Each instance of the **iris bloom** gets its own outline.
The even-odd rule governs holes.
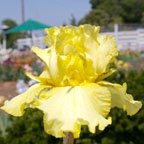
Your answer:
[[[99,27],[88,25],[82,25],[78,27],[70,26],[62,27],[59,29],[55,27],[54,28],[46,29],[46,34],[45,41],[49,48],[45,49],[40,49],[36,47],[32,47],[32,51],[45,62],[45,67],[42,73],[38,76],[34,76],[29,73],[26,74],[31,78],[37,81],[37,84],[32,86],[24,93],[16,97],[9,101],[6,101],[2,109],[8,113],[15,116],[22,116],[26,108],[37,108],[44,113],[44,128],[47,133],[52,135],[56,137],[64,137],[64,132],[71,132],[74,134],[74,138],[78,138],[80,134],[82,124],[83,125],[87,125],[91,133],[95,133],[96,130],[95,127],[98,126],[99,130],[103,130],[107,125],[111,124],[111,117],[108,116],[111,108],[116,107],[121,108],[126,111],[128,115],[132,115],[138,112],[142,105],[140,101],[134,101],[132,95],[126,93],[127,87],[126,82],[122,85],[118,84],[114,84],[106,81],[104,79],[112,74],[115,70],[111,69],[110,65],[118,54],[115,40],[112,36],[108,35],[99,35]]]

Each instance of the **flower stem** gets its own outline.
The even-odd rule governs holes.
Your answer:
[[[65,137],[63,139],[63,144],[73,144],[74,142],[74,137],[73,133],[69,132],[65,132]]]

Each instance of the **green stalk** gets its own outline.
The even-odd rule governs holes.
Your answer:
[[[63,144],[74,144],[74,137],[73,133],[69,132],[65,132],[65,137],[63,139]]]

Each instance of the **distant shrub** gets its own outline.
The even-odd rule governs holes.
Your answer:
[[[39,111],[35,109],[27,109],[26,112],[23,117],[14,118],[16,117],[10,117],[11,124],[12,125],[8,127],[6,131],[8,133],[5,136],[5,143],[8,144],[58,144],[59,139],[53,138],[55,137],[50,136],[44,132],[43,123],[43,116],[42,112]]]

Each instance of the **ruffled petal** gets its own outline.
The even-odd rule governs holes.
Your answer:
[[[93,37],[89,37],[85,43],[85,46],[87,50],[87,56],[93,61],[93,65],[95,69],[96,72],[100,75],[107,72],[107,69],[109,65],[112,61],[118,54],[117,49],[116,42],[114,38],[115,37],[113,37],[109,35],[100,35],[97,37],[98,41],[95,40],[95,41],[91,38]]]
[[[40,100],[40,105],[36,108],[38,108],[44,112],[44,124],[45,130],[47,133],[52,135],[56,137],[62,137],[64,136],[64,132],[70,132],[74,133],[75,138],[79,137],[80,132],[81,128],[81,125],[88,125],[90,132],[94,133],[95,131],[95,127],[98,126],[100,130],[102,130],[108,125],[111,123],[111,119],[106,119],[107,116],[110,110],[111,101],[110,94],[109,90],[96,84],[86,84],[86,85],[71,87],[72,86],[62,87],[58,87],[54,88],[47,92],[46,96],[44,100]]]
[[[58,83],[62,85],[62,86],[69,85],[74,86],[84,82],[86,81],[93,82],[95,81],[97,77],[96,73],[94,73],[94,70],[92,66],[92,62],[90,61],[83,60],[82,58],[76,55],[75,56],[71,55],[66,55],[68,56],[58,56],[58,63],[59,73],[59,77],[61,77],[61,81]]]
[[[51,50],[53,48],[41,49],[37,47],[33,46],[31,50],[39,57],[47,64],[49,63],[50,56]]]
[[[111,68],[111,70],[110,68],[107,72],[100,75],[98,77],[96,80],[96,82],[101,81],[108,77],[114,73],[116,72],[116,70]]]
[[[56,32],[52,32],[48,30],[47,31],[48,35],[50,35],[50,39],[54,39],[52,40],[56,42],[50,48],[46,49],[38,49],[37,47],[33,47],[32,49],[46,64],[48,68],[48,71],[50,78],[56,86],[64,86],[63,81],[63,80],[67,79],[71,79],[71,76],[69,77],[66,72],[69,65],[73,67],[69,73],[74,73],[76,72],[75,76],[77,75],[77,79],[78,83],[85,81],[93,83],[95,80],[97,81],[102,79],[108,76],[113,73],[108,68],[110,62],[118,55],[117,51],[115,39],[111,36],[107,35],[104,36],[98,35],[99,29],[99,27],[97,27],[89,25],[83,25],[78,27],[70,26],[62,27],[59,29],[52,29]],[[73,62],[72,66],[72,61],[70,57],[72,57],[73,61],[78,61],[78,63]],[[67,82],[70,83],[65,85],[71,85],[71,82]],[[60,64],[62,60],[63,64]]]
[[[36,53],[37,57],[38,56],[46,63],[47,67],[47,71],[50,77],[51,81],[53,81],[54,85],[58,85],[61,79],[60,79],[59,75],[60,73],[58,67],[58,54],[57,56],[56,52],[52,47],[47,49],[42,49],[35,47],[34,48],[33,46],[32,51]]]
[[[26,74],[31,78],[34,79],[39,82],[45,83],[49,82],[48,83],[58,86],[75,85],[77,85],[85,81],[92,82],[94,82],[98,76],[95,72],[92,61],[89,59],[85,59],[84,57],[77,55],[70,54],[66,55],[60,55],[53,49],[49,50],[49,51],[44,49],[40,49],[36,47],[33,47],[33,51],[46,63],[47,67],[48,68],[44,71],[46,72],[48,77],[44,77],[43,79],[43,75],[38,76],[40,77],[33,76],[29,73]]]
[[[127,114],[131,116],[132,115],[133,115],[138,112],[141,107],[142,107],[142,103],[139,101],[135,101],[132,96],[132,95],[126,93],[127,87],[126,83],[122,84],[124,85],[114,84],[104,81],[102,81],[98,83],[103,86],[108,88],[111,94],[111,107],[114,107],[123,108],[123,110],[127,111]]]
[[[34,103],[38,100],[36,100],[39,95],[41,95],[42,90],[47,89],[45,88],[49,88],[48,86],[39,84],[34,84],[36,85],[31,86],[26,92],[13,98],[12,99],[5,102],[4,106],[1,107],[1,109],[10,114],[14,116],[22,116],[24,113],[24,109],[31,106],[35,106],[36,103]]]
[[[50,47],[53,45],[55,45],[57,35],[59,34],[59,29],[57,27],[53,27],[51,28],[45,29],[46,34],[47,34],[44,39],[45,43]]]

